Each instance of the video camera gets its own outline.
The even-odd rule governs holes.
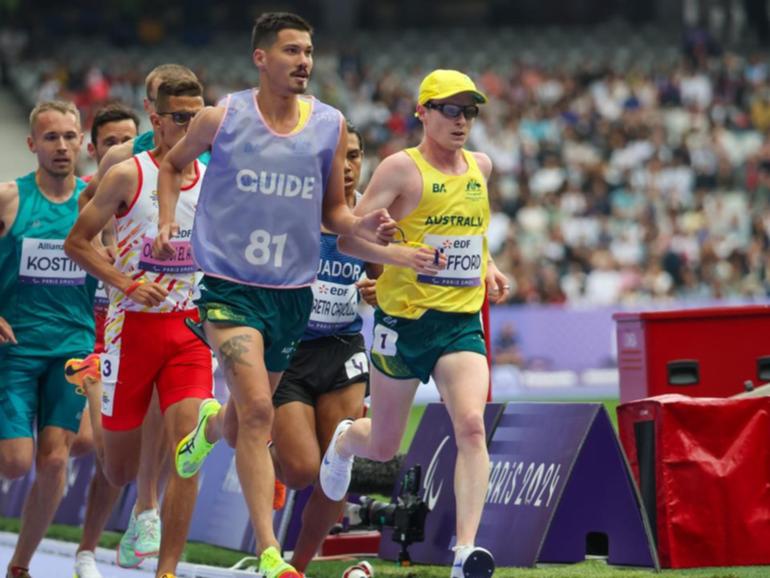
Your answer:
[[[401,545],[398,560],[401,566],[408,566],[412,562],[407,549],[412,543],[424,541],[425,520],[429,510],[426,504],[419,495],[419,491],[421,476],[421,465],[415,465],[405,472],[402,481],[401,489],[396,501],[390,503],[380,502],[366,496],[362,496],[360,505],[352,507],[348,512],[351,525],[380,528],[384,526],[393,528],[392,540]]]

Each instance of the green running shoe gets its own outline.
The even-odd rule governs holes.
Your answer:
[[[142,558],[136,556],[134,548],[136,541],[136,517],[134,512],[132,511],[128,526],[119,543],[117,550],[117,565],[124,568],[134,568],[139,566],[143,562]]]
[[[221,404],[215,399],[207,399],[200,404],[198,420],[196,428],[179,442],[176,449],[175,460],[176,470],[180,477],[187,478],[194,476],[200,469],[205,459],[213,448],[215,444],[208,442],[205,437],[205,429],[210,417],[217,414],[221,408]]]
[[[136,516],[135,534],[136,538],[134,546],[134,552],[137,557],[142,558],[155,556],[159,553],[161,532],[161,521],[157,509],[153,509],[145,511]]]
[[[264,578],[302,578],[302,574],[298,572],[295,568],[283,560],[278,550],[274,547],[270,547],[263,551],[260,557],[259,571],[263,574]]]

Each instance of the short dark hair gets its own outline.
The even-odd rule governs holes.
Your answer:
[[[361,134],[357,127],[352,123],[350,121],[346,121],[346,125],[348,134],[353,134],[357,137],[359,144],[359,148],[362,153],[364,150],[364,142]]]
[[[187,78],[167,80],[159,84],[156,102],[156,108],[160,113],[167,106],[170,98],[177,96],[188,96],[195,97],[203,95],[203,87],[199,81]]]
[[[96,146],[99,130],[102,126],[109,123],[125,120],[132,120],[138,130],[140,121],[138,116],[130,107],[118,102],[105,105],[96,111],[90,131],[91,141]]]
[[[286,12],[270,12],[261,14],[256,20],[252,32],[251,42],[252,46],[252,52],[258,48],[264,48],[268,47],[274,43],[279,32],[284,29],[293,29],[307,32],[312,35],[313,31],[312,26],[303,18],[295,14]]]

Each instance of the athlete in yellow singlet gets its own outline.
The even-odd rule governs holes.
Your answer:
[[[399,225],[403,243],[381,247],[344,236],[339,243],[340,249],[362,259],[386,263],[382,276],[378,280],[370,382],[372,391],[371,418],[340,422],[323,460],[320,477],[322,488],[332,500],[346,491],[354,455],[382,461],[391,458],[399,448],[418,384],[433,376],[453,423],[458,449],[455,477],[456,541],[452,578],[488,578],[495,571],[492,553],[474,545],[487,489],[489,465],[483,418],[489,381],[480,311],[487,290],[495,303],[504,300],[510,287],[489,256],[486,236],[490,214],[486,183],[493,167],[487,154],[463,150],[473,121],[486,99],[467,75],[451,70],[435,70],[422,81],[416,110],[425,131],[420,145],[389,156],[378,166],[355,213],[386,208]]]

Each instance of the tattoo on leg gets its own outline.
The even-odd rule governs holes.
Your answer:
[[[233,376],[237,376],[237,365],[249,366],[253,365],[243,358],[247,352],[247,343],[251,341],[252,336],[243,334],[245,335],[237,335],[227,340],[220,346],[219,351],[221,361],[226,371],[228,370],[232,372]]]

